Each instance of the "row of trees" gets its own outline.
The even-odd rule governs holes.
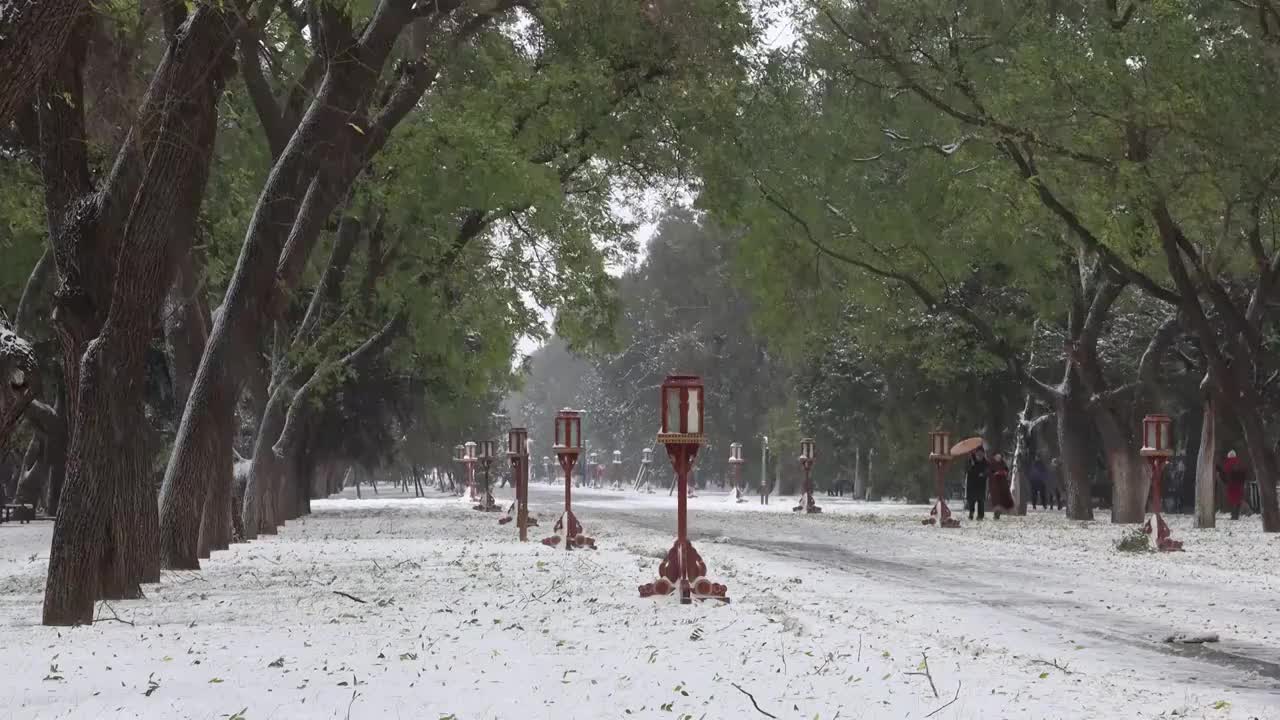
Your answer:
[[[737,3],[498,0],[245,1],[225,3],[24,3],[3,14],[0,41],[0,179],[5,213],[3,302],[16,310],[0,336],[0,434],[20,468],[17,492],[57,513],[42,620],[55,625],[89,622],[97,599],[141,597],[141,583],[160,581],[161,569],[194,569],[212,552],[267,532],[307,511],[308,498],[331,491],[350,466],[437,463],[457,437],[486,426],[512,376],[510,360],[517,338],[546,333],[535,308],[565,308],[558,330],[575,340],[600,333],[616,310],[604,268],[632,251],[629,226],[617,219],[616,199],[653,178],[678,176],[689,166],[678,132],[703,101],[693,89],[734,84],[742,72],[738,49],[751,43],[752,24]]]
[[[1270,2],[964,4],[927,0],[869,3],[814,0],[797,8],[798,44],[769,57],[740,98],[741,111],[706,129],[700,202],[723,224],[744,228],[742,264],[756,270],[752,288],[787,317],[822,314],[818,337],[836,339],[854,332],[872,365],[897,371],[904,352],[986,420],[969,426],[1021,448],[1035,431],[1054,426],[1071,518],[1091,519],[1090,483],[1095,441],[1109,482],[1112,520],[1140,522],[1146,493],[1138,430],[1143,413],[1168,409],[1196,428],[1222,423],[1226,437],[1238,437],[1261,487],[1264,529],[1278,532],[1275,325],[1280,258],[1277,236],[1277,124],[1277,8]],[[805,323],[792,323],[780,333],[813,332]],[[1212,463],[1203,463],[1201,480],[1212,484]],[[1212,492],[1200,520],[1212,524]],[[810,278],[780,277],[779,267]],[[939,421],[946,401],[935,395]],[[1212,461],[1212,443],[1198,451]]]
[[[684,272],[663,264],[673,235],[660,234],[648,262],[620,282],[664,287],[662,307],[631,290],[618,348],[596,352],[585,408],[620,387],[650,403],[651,365],[733,378],[738,366],[755,373],[734,395],[713,387],[712,402],[724,402],[725,441],[781,432],[792,418],[840,463],[864,464],[871,448],[884,489],[917,497],[925,495],[924,432],[934,426],[978,434],[1014,455],[1022,505],[1032,455],[1058,458],[1071,518],[1091,519],[1098,494],[1115,522],[1141,522],[1148,490],[1139,432],[1142,415],[1160,410],[1175,415],[1189,475],[1197,475],[1197,521],[1213,525],[1213,464],[1229,443],[1239,448],[1259,481],[1264,529],[1280,532],[1276,490],[1280,366],[1275,361],[1280,255],[1280,168],[1275,157],[1280,109],[1280,8],[1272,2],[1052,3],[803,0],[790,6],[795,43],[760,55],[730,104],[713,106],[687,135],[697,150],[697,207],[706,214],[696,261]],[[654,414],[614,393],[612,434],[646,438],[650,431],[623,425]],[[725,359],[712,341],[720,332],[749,341]]]

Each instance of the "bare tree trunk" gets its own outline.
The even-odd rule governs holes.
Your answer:
[[[19,479],[14,499],[17,504],[36,506],[39,502],[49,476],[49,467],[45,462],[45,439],[38,435],[32,438],[24,455],[19,471]]]
[[[1030,417],[1033,407],[1033,396],[1027,393],[1024,403],[1024,407],[1019,414],[1015,431],[1015,445],[1013,455],[1011,459],[1012,489],[1015,504],[1013,515],[1026,516],[1030,493],[1030,468],[1032,460],[1029,450],[1033,421]]]
[[[1093,520],[1092,500],[1088,469],[1089,459],[1089,422],[1087,410],[1083,406],[1069,380],[1064,385],[1063,392],[1055,399],[1061,466],[1059,482],[1066,496],[1068,517],[1075,520]]]
[[[175,36],[159,66],[117,166],[134,168],[142,173],[119,230],[116,275],[104,324],[79,363],[79,383],[68,385],[73,408],[65,492],[53,535],[44,605],[44,624],[65,625],[91,622],[97,597],[139,597],[139,583],[149,578],[151,561],[158,556],[148,447],[135,430],[147,426],[141,390],[153,322],[171,282],[172,258],[185,251],[204,192],[217,126],[217,105],[233,44],[234,20],[214,5],[199,5]],[[114,169],[107,193],[120,190],[121,180]]]
[[[1111,522],[1119,524],[1142,523],[1145,519],[1149,482],[1138,448],[1134,446],[1132,433],[1121,427],[1115,415],[1104,408],[1094,411],[1094,417],[1107,467],[1108,475],[1112,484]]]
[[[1200,528],[1216,528],[1216,515],[1217,511],[1215,459],[1217,454],[1216,439],[1216,415],[1211,398],[1203,402],[1203,417],[1199,450],[1195,472],[1195,527]]]
[[[866,500],[866,494],[865,481],[862,469],[862,462],[861,447],[855,447],[854,472],[854,486],[853,495],[856,500]]]

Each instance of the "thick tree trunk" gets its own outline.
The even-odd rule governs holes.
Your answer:
[[[1104,408],[1094,411],[1094,419],[1099,435],[1110,481],[1112,498],[1111,521],[1118,524],[1141,523],[1145,520],[1147,498],[1150,482],[1138,449],[1134,445],[1131,434],[1121,427],[1115,416]]]
[[[1089,479],[1089,433],[1090,425],[1087,411],[1068,382],[1062,394],[1055,399],[1055,408],[1060,454],[1060,471],[1058,480],[1067,500],[1067,517],[1076,520],[1093,520],[1091,489]]]
[[[1217,512],[1215,459],[1217,455],[1216,415],[1212,400],[1206,399],[1203,404],[1200,444],[1195,469],[1195,527],[1200,528],[1216,528],[1216,516]]]
[[[7,126],[14,118],[19,108],[35,97],[37,85],[62,56],[77,23],[92,11],[92,4],[84,0],[16,0],[8,3],[0,14],[0,126]]]
[[[410,19],[412,2],[383,2],[358,43],[350,35],[349,24],[337,6],[325,6],[321,13],[323,52],[331,60],[315,98],[271,172],[259,198],[223,302],[212,327],[167,468],[162,499],[162,517],[167,506],[197,503],[215,480],[207,470],[210,455],[220,444],[213,436],[232,430],[217,426],[213,419],[233,416],[233,405],[238,394],[237,380],[228,373],[226,365],[232,357],[256,351],[263,332],[283,308],[282,295],[293,282],[277,282],[277,266],[305,195],[317,172],[317,164],[325,158],[338,163],[353,162],[351,148],[363,131],[353,130],[369,100],[370,92],[399,32]],[[165,543],[177,546],[195,546],[195,529],[176,526],[175,533],[187,532],[190,539],[166,534]],[[180,554],[175,546],[165,554]],[[255,499],[248,495],[245,507]]]
[[[256,436],[246,487],[242,520],[246,539],[254,539],[260,534],[275,534],[279,519],[277,512],[277,481],[283,472],[283,462],[273,451],[272,446],[284,428],[286,413],[290,397],[284,382],[280,382],[272,393]]]
[[[1266,435],[1260,412],[1254,411],[1237,413],[1239,423],[1244,433],[1254,477],[1259,487],[1263,528],[1265,532],[1280,532],[1280,506],[1277,502],[1277,480],[1280,476],[1277,470],[1277,462]]]
[[[139,597],[139,583],[153,575],[148,566],[158,553],[148,448],[135,429],[148,425],[142,403],[146,351],[151,339],[153,322],[171,282],[173,259],[186,250],[205,188],[216,130],[216,108],[233,44],[234,20],[213,5],[200,5],[174,37],[158,69],[123,153],[141,153],[139,158],[117,161],[144,169],[118,239],[117,273],[105,322],[80,363],[81,377],[70,394],[76,397],[69,448],[66,489],[54,531],[44,606],[44,624],[61,625],[91,622],[96,597]]]

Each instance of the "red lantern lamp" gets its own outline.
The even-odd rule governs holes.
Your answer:
[[[1168,458],[1172,456],[1171,428],[1171,418],[1166,415],[1155,414],[1146,416],[1143,421],[1143,446],[1140,452],[1143,457],[1152,458]]]
[[[931,442],[930,459],[936,462],[940,460],[950,460],[950,450],[951,444],[949,431],[936,430],[929,433]]]
[[[701,379],[697,376],[683,375],[671,375],[666,378],[661,388],[661,428],[658,439],[662,444],[686,444],[701,445],[705,442],[704,427],[704,389]]]

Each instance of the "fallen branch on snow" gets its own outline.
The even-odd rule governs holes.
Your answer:
[[[760,707],[752,694],[744,689],[736,683],[731,683],[732,686],[748,697],[757,711],[767,717],[776,719],[776,716],[764,710]]]
[[[952,700],[926,715],[925,719],[933,716],[955,703],[958,699],[961,688],[961,683],[957,682],[957,689],[955,695]]]
[[[1032,661],[1033,664],[1049,666],[1059,670],[1065,674],[1074,674],[1066,666],[1059,664],[1056,660],[1050,661],[1034,659]]]
[[[132,621],[120,618],[112,606],[107,601],[102,601],[102,605],[112,613],[111,617],[106,617],[100,616],[94,619],[92,623],[96,623],[106,621],[113,621],[132,626],[136,624]]]
[[[930,671],[928,665],[927,658],[927,654],[922,652],[922,664],[923,672],[908,672],[904,674],[908,675],[923,676],[927,678],[928,681],[935,698],[939,697]]]
[[[363,604],[367,604],[367,601],[347,593],[340,591],[333,591],[333,593],[359,603]]]

